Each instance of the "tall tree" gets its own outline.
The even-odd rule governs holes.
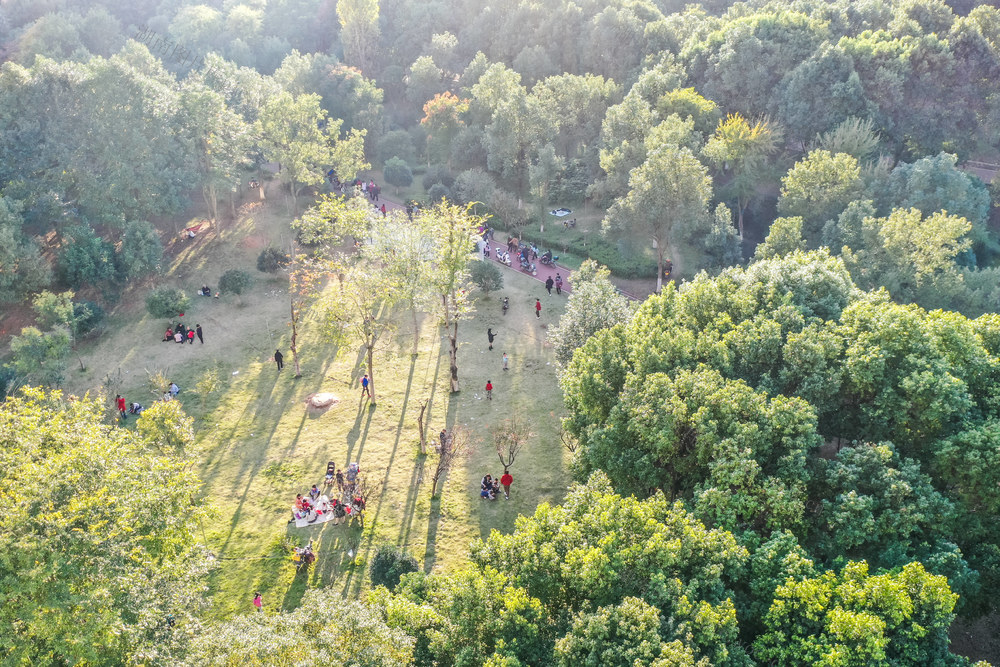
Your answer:
[[[604,231],[616,231],[644,236],[654,243],[656,248],[658,265],[657,292],[662,288],[665,262],[670,244],[707,217],[707,207],[711,192],[711,181],[706,169],[688,148],[667,144],[651,153],[643,164],[631,173],[629,181],[630,190],[625,197],[616,201],[603,221]]]
[[[456,392],[460,389],[458,373],[458,323],[472,313],[473,305],[469,298],[470,284],[469,264],[473,259],[473,251],[479,228],[484,222],[483,217],[472,214],[469,209],[443,202],[428,209],[422,209],[419,215],[421,224],[427,229],[432,245],[434,260],[431,270],[431,282],[441,300],[442,318],[449,340],[449,362],[451,391]]]
[[[420,122],[427,132],[428,149],[427,147],[428,165],[433,161],[438,164],[445,163],[451,168],[451,144],[453,139],[464,126],[464,122],[462,117],[469,107],[469,101],[461,99],[447,91],[445,93],[436,95],[423,105],[424,116]]]
[[[346,137],[338,138],[342,121],[328,119],[325,111],[321,110],[319,95],[310,94],[294,97],[289,93],[283,92],[269,99],[261,112],[259,127],[265,156],[281,165],[280,177],[288,184],[295,212],[298,213],[297,196],[304,187],[323,183],[324,175],[331,167],[341,179],[348,179],[369,166],[364,160],[364,130],[352,130]]]
[[[768,158],[776,151],[780,138],[780,133],[772,122],[765,118],[751,122],[739,114],[731,114],[720,122],[713,137],[706,143],[703,152],[729,180],[723,187],[736,199],[738,228],[741,239],[744,235],[744,212],[765,175]]]
[[[336,8],[341,28],[341,41],[344,47],[346,62],[371,76],[373,72],[374,62],[379,35],[379,0],[338,0]]]
[[[557,325],[548,334],[549,340],[554,342],[556,358],[560,364],[565,365],[570,361],[576,349],[580,347],[597,331],[628,321],[633,311],[632,303],[618,291],[610,279],[610,271],[593,260],[586,260],[573,275],[573,289],[568,298],[566,308]]]

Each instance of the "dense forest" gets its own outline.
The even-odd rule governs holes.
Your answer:
[[[11,664],[298,664],[315,661],[356,665],[970,665],[949,648],[952,622],[995,617],[1000,567],[1000,214],[1000,89],[1000,8],[964,0],[773,1],[523,0],[221,0],[212,2],[9,0],[0,5],[0,304],[36,312],[34,323],[9,339],[0,382],[0,657]],[[478,221],[562,253],[579,266],[563,319],[549,331],[567,412],[561,426],[575,482],[561,505],[542,504],[512,530],[475,540],[461,571],[384,576],[355,600],[329,588],[310,590],[295,609],[215,620],[202,616],[208,569],[197,527],[208,511],[196,498],[199,481],[178,453],[196,442],[192,422],[178,407],[161,407],[135,432],[111,425],[99,400],[59,393],[72,351],[126,295],[141,294],[165,272],[164,238],[178,236],[190,210],[223,227],[234,222],[248,180],[277,183],[304,247],[325,219],[338,221],[337,244],[350,214],[331,184],[366,173],[428,210],[410,228],[409,246],[459,233],[447,252],[462,257]],[[463,258],[444,286],[423,302],[414,295],[428,274],[397,275],[392,297],[376,293],[374,311],[433,309],[443,298],[457,391],[458,322],[469,282]],[[370,282],[398,253],[373,241],[351,271],[335,270],[340,283]],[[642,280],[654,294],[634,304],[614,285]],[[580,212],[575,228],[548,215],[558,205]],[[367,351],[370,370],[377,336],[364,316]],[[354,237],[396,237],[373,223]],[[343,618],[334,630],[316,619]]]

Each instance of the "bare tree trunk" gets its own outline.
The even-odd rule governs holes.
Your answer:
[[[411,304],[411,310],[414,330],[413,339],[413,351],[412,353],[415,357],[418,353],[419,345],[419,326],[417,309],[415,304]]]
[[[458,322],[456,318],[452,326],[452,331],[449,336],[450,347],[449,352],[449,356],[451,383],[451,392],[457,392],[460,390],[458,377],[457,356],[457,340]]]
[[[301,377],[299,358],[297,348],[297,328],[298,314],[295,307],[294,301],[293,299],[290,303],[292,333],[290,345],[290,350],[292,351],[294,368],[295,370],[295,377]]]
[[[739,235],[741,242],[744,238],[744,210],[746,206],[746,203],[744,203],[743,199],[738,197],[737,201],[738,211],[738,229]]]
[[[660,294],[662,287],[664,260],[664,256],[663,243],[657,240],[657,247],[658,269],[657,277],[656,292]]]
[[[376,406],[376,400],[373,365],[373,358],[374,342],[370,342],[372,343],[367,345],[367,363],[369,378],[369,382],[370,402],[372,406]]]
[[[426,398],[421,405],[420,411],[417,420],[418,426],[420,453],[424,456],[427,452],[426,441],[426,434],[424,421],[424,415],[429,402]]]

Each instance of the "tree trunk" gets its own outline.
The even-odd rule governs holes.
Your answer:
[[[457,340],[458,322],[456,318],[452,326],[452,331],[449,337],[450,346],[449,353],[449,357],[451,381],[451,392],[457,392],[460,390],[458,377],[457,356]]]
[[[414,330],[413,337],[413,354],[415,357],[418,353],[419,345],[419,329],[418,314],[416,304],[411,304],[411,310]]]
[[[296,312],[294,301],[290,301],[292,333],[290,347],[293,357],[293,363],[295,371],[295,377],[301,377],[299,359],[297,349],[297,324],[298,316]]]
[[[664,260],[664,254],[663,243],[657,240],[657,248],[658,268],[657,277],[656,292],[660,293],[662,288]]]
[[[367,345],[367,363],[369,379],[369,384],[370,402],[372,406],[376,406],[376,397],[374,384],[373,356],[374,341]]]
[[[426,444],[426,433],[423,419],[429,401],[425,399],[421,406],[417,421],[418,425],[419,440],[420,454],[426,455],[427,451]]]
[[[738,211],[738,229],[740,240],[743,241],[744,237],[744,210],[747,204],[740,198],[738,197],[737,203]]]
[[[439,478],[439,473],[436,473],[432,478],[432,482],[431,497],[436,496],[436,490]]]

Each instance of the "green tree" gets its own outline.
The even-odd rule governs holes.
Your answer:
[[[613,205],[602,223],[604,229],[639,235],[647,238],[656,246],[658,266],[657,291],[661,290],[665,261],[672,242],[707,218],[707,206],[711,193],[711,180],[705,168],[688,148],[680,148],[674,145],[665,145],[649,155],[643,164],[632,172],[629,181],[630,192]]]
[[[44,333],[34,326],[21,329],[21,334],[12,338],[9,345],[14,358],[8,365],[21,377],[30,382],[37,382],[50,387],[58,386],[63,380],[70,351],[71,339],[69,329],[62,325]]]
[[[774,603],[764,619],[766,631],[753,645],[753,655],[757,660],[777,665],[822,664],[861,664],[891,662],[904,662],[912,664],[945,664],[950,660],[948,630],[954,616],[953,610],[958,597],[950,591],[945,577],[928,574],[920,563],[906,564],[898,574],[869,575],[867,563],[856,562],[847,564],[839,574],[829,571],[819,576],[801,581],[791,581],[777,588]]]
[[[461,99],[446,90],[444,93],[436,94],[423,105],[424,116],[420,121],[421,125],[427,132],[427,150],[428,166],[431,162],[440,163],[445,163],[451,168],[451,143],[464,126],[463,116],[469,107],[469,100]]]
[[[68,231],[68,243],[60,249],[57,262],[58,272],[61,280],[70,287],[77,288],[86,285],[101,285],[112,281],[116,275],[113,247],[106,241],[95,234],[90,227],[80,225]]]
[[[731,114],[719,123],[714,135],[706,144],[703,150],[704,155],[715,164],[721,173],[729,177],[729,181],[724,186],[725,191],[731,192],[736,201],[737,220],[740,238],[744,235],[743,214],[766,172],[767,160],[776,150],[782,134],[769,119],[764,118],[751,122],[739,114]]]
[[[382,545],[376,551],[369,569],[369,575],[374,586],[384,586],[390,590],[394,590],[399,583],[401,577],[409,572],[418,572],[418,564],[415,558],[403,550],[391,545]]]
[[[847,206],[861,195],[862,187],[860,167],[856,158],[845,153],[833,154],[824,150],[813,150],[804,159],[793,166],[782,180],[782,188],[778,203],[779,214],[788,217],[801,217],[803,221],[803,235],[810,247],[816,247],[823,226],[827,221],[836,219]]]
[[[131,221],[125,223],[121,242],[115,256],[119,275],[126,280],[130,280],[146,276],[158,270],[163,257],[163,248],[158,233],[150,223],[145,221]]]
[[[379,138],[376,144],[376,153],[380,162],[384,163],[394,157],[398,158],[409,164],[414,162],[415,158],[415,149],[413,139],[410,134],[404,130],[392,130]]]
[[[801,216],[793,217],[779,217],[772,222],[767,236],[762,244],[758,246],[755,252],[755,259],[767,259],[781,257],[793,252],[805,250],[805,241],[802,235],[803,222]]]
[[[596,332],[628,321],[634,309],[632,303],[620,293],[610,280],[610,271],[592,260],[586,260],[573,275],[573,289],[568,298],[566,308],[558,323],[548,334],[549,340],[554,341],[556,360],[564,366],[570,361],[575,350],[580,347]]]
[[[155,317],[166,318],[173,318],[184,312],[190,304],[190,299],[179,289],[164,286],[155,288],[148,293],[145,301],[148,312]]]
[[[336,8],[341,28],[340,38],[345,50],[345,61],[349,64],[357,67],[363,72],[371,73],[373,66],[380,32],[379,25],[379,0],[338,0]]]
[[[75,295],[73,291],[68,291],[60,293],[53,293],[45,290],[35,296],[32,301],[33,308],[36,314],[36,324],[42,329],[52,329],[59,326],[72,328],[74,323],[74,306],[73,299]]]
[[[21,204],[5,197],[0,197],[0,303],[18,301],[26,295],[48,284],[51,280],[51,271],[47,263],[42,257],[37,243],[25,237],[22,230],[24,223],[21,213]]]
[[[234,667],[238,665],[262,666],[314,662],[319,655],[333,664],[354,665],[358,667],[396,667],[413,663],[414,639],[400,630],[389,626],[380,610],[357,600],[346,600],[330,589],[312,589],[305,592],[301,605],[290,611],[237,616],[206,628],[192,643],[189,660],[191,664],[206,667]],[[335,625],[330,623],[331,618],[339,619]]]
[[[140,438],[158,451],[162,456],[180,456],[186,458],[190,457],[192,453],[191,449],[195,442],[195,438],[193,426],[194,420],[184,412],[181,402],[177,400],[157,401],[143,410],[138,419],[136,431]]]
[[[281,269],[286,267],[290,264],[291,260],[288,254],[272,246],[270,246],[261,251],[257,260],[257,267],[258,271],[266,273],[275,273]]]
[[[501,289],[503,285],[503,276],[496,264],[488,261],[472,262],[470,273],[471,281],[482,291],[484,297],[488,298],[489,293]]]
[[[388,184],[394,186],[396,195],[399,195],[399,187],[407,187],[411,185],[413,181],[413,174],[408,164],[402,159],[398,157],[393,157],[385,161],[383,168],[383,177]]]
[[[733,225],[732,214],[728,206],[720,202],[716,207],[711,219],[710,225],[702,242],[702,246],[707,267],[711,270],[719,270],[740,263],[742,259],[742,240]]]
[[[225,294],[234,294],[241,301],[242,296],[250,291],[254,283],[254,277],[249,273],[240,269],[229,269],[219,278],[219,291]]]
[[[4,636],[6,659],[28,664],[57,660],[68,663],[178,662],[186,637],[176,627],[196,628],[209,561],[195,538],[195,526],[205,512],[197,499],[200,483],[177,459],[151,454],[142,440],[129,431],[103,423],[101,402],[87,398],[68,401],[59,393],[26,388],[20,396],[9,398],[0,409],[0,456],[4,472],[0,502],[0,580],[7,597],[0,614],[0,636]]]
[[[342,121],[329,119],[321,108],[318,95],[310,94],[294,97],[285,91],[269,99],[262,110],[259,125],[265,157],[281,164],[280,178],[288,184],[293,201],[293,208],[297,214],[297,196],[304,187],[319,185],[330,168],[342,179],[348,179],[368,166],[363,157],[364,130],[352,130],[346,137],[338,139]]]

